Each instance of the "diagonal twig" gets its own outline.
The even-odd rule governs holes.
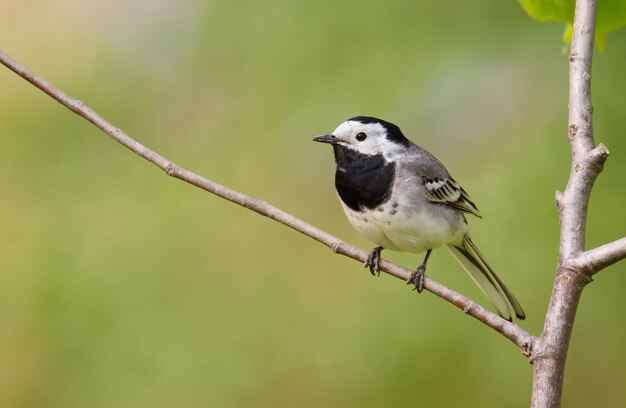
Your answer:
[[[186,182],[276,221],[306,235],[331,248],[334,252],[363,262],[369,254],[279,209],[264,201],[243,194],[180,167],[132,138],[99,115],[82,102],[70,97],[8,56],[0,50],[0,62],[27,81],[56,100],[61,104],[93,124],[113,139],[158,167],[168,175]],[[462,310],[467,314],[495,330],[520,348],[525,355],[530,354],[535,338],[520,327],[504,319],[474,302],[470,299],[427,277],[424,288]],[[381,270],[406,282],[412,271],[387,261],[380,261]]]

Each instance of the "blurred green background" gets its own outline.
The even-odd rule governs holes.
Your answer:
[[[419,296],[388,275],[375,280],[360,265],[285,227],[168,177],[2,67],[0,73],[0,407],[473,406],[528,406],[532,368],[510,342],[428,293]],[[438,156],[478,203],[485,220],[470,219],[473,237],[525,307],[529,319],[521,325],[536,335],[540,332],[554,276],[559,238],[553,192],[564,187],[570,169],[567,136],[567,60],[561,40],[562,25],[532,22],[515,1],[447,2],[275,1],[6,1],[0,5],[1,49],[153,149],[186,168],[269,202],[366,250],[373,246],[349,227],[334,193],[332,151],[310,140],[355,115],[375,115],[401,125],[406,135]],[[582,297],[565,375],[565,407],[614,406],[626,403],[626,323],[626,262],[601,272]],[[626,29],[608,36],[605,53],[595,55],[593,84],[596,138],[613,152],[594,190],[589,212],[588,247],[625,235],[626,110]],[[428,264],[431,276],[487,305],[485,299],[445,250],[438,250]],[[385,252],[386,257],[407,266],[417,266],[422,256]]]

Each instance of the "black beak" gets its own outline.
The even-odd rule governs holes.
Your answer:
[[[335,144],[339,143],[339,139],[338,139],[332,134],[327,134],[322,136],[318,136],[312,139],[313,141],[320,142],[324,143]]]

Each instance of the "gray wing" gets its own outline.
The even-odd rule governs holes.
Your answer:
[[[472,214],[482,219],[482,217],[477,207],[471,199],[469,195],[450,175],[441,162],[430,153],[417,145],[413,145],[411,159],[413,169],[421,178],[426,190],[426,197],[432,202],[444,204],[464,212]]]
[[[448,176],[449,177],[436,177],[430,178],[426,177],[423,179],[426,190],[426,194],[429,199],[434,202],[445,204],[458,209],[464,212],[470,213],[482,219],[482,217],[477,207],[466,192],[453,178]]]

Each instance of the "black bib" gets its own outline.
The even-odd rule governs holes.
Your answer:
[[[385,161],[382,155],[366,155],[339,145],[333,145],[335,159],[337,166],[335,177],[335,186],[342,201],[350,208],[356,211],[360,211],[364,208],[371,209],[375,208],[388,200],[392,192],[395,169],[395,165]]]

